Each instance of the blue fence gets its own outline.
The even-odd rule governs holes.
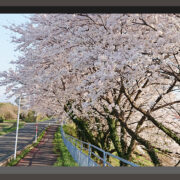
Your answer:
[[[104,166],[104,167],[108,166],[109,167],[113,165],[111,163],[107,161],[107,156],[111,157],[120,161],[126,164],[127,164],[127,166],[137,167],[139,166],[135,164],[124,159],[114,155],[108,152],[106,152],[102,149],[98,148],[98,147],[86,142],[82,141],[64,133],[62,126],[61,127],[61,132],[62,138],[68,150],[72,156],[74,160],[78,163],[79,166]],[[103,156],[104,157],[100,157],[96,152],[92,150],[100,151]],[[94,160],[92,158],[93,156],[96,160]],[[96,162],[94,161],[98,161],[98,163]]]

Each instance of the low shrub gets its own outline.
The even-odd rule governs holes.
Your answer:
[[[5,119],[3,115],[1,115],[0,118],[0,123],[2,123],[6,120]]]
[[[24,113],[24,112],[20,114],[20,118],[22,121],[29,122],[36,122],[36,120],[35,111],[30,111],[32,110],[28,111],[28,113]]]

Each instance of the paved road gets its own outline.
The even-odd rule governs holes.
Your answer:
[[[54,166],[52,165],[56,162],[58,155],[54,153],[53,148],[54,145],[53,144],[54,135],[58,128],[58,126],[54,126],[54,125],[49,127],[46,133],[40,142],[37,147],[34,148],[22,159],[20,161],[17,165],[18,166]]]
[[[4,161],[5,160],[10,156],[14,154],[15,139],[15,135],[16,133],[14,130],[14,132],[7,134],[3,136],[0,136],[0,162]],[[26,124],[23,128],[19,129],[18,141],[17,150],[17,151],[22,149],[29,144],[32,144],[35,138],[35,124]],[[48,126],[48,124],[39,124],[38,127],[38,133],[40,133],[44,128]],[[53,119],[51,120],[46,121],[46,123],[52,123],[56,121]]]

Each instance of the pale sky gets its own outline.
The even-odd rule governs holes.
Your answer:
[[[0,72],[7,70],[10,68],[13,68],[13,65],[9,63],[12,62],[10,61],[17,59],[18,53],[19,52],[15,52],[16,45],[11,42],[11,40],[12,32],[8,30],[3,27],[4,25],[8,26],[12,24],[21,24],[27,22],[28,20],[26,17],[30,16],[30,14],[0,14]],[[5,92],[5,87],[0,87],[0,102],[11,102],[13,103],[15,98],[7,99],[6,95],[4,94]]]

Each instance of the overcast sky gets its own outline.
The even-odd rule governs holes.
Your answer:
[[[3,27],[4,25],[8,26],[12,24],[21,24],[27,22],[28,20],[26,17],[30,16],[30,14],[0,14],[0,72],[7,70],[10,68],[13,68],[13,65],[9,63],[12,62],[10,61],[17,59],[18,53],[19,52],[15,52],[15,44],[11,43],[11,40],[12,32],[8,30]],[[7,99],[6,95],[3,93],[5,93],[5,89],[4,87],[0,87],[0,102],[11,102],[13,103],[15,98]]]

